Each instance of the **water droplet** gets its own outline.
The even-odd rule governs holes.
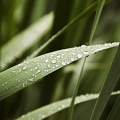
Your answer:
[[[57,55],[57,58],[60,58],[60,55]]]
[[[78,54],[77,56],[78,58],[82,58],[82,54]]]
[[[45,61],[47,64],[48,60],[48,59],[46,59]]]
[[[25,66],[24,65],[23,70],[26,70],[28,68]]]
[[[66,107],[64,106],[66,105],[62,105],[62,108]]]
[[[38,70],[38,74],[40,71],[41,70]]]
[[[23,82],[23,87],[25,87],[25,84]]]
[[[4,83],[7,84],[7,82]]]
[[[35,74],[34,74],[31,76],[35,76]]]
[[[86,47],[86,45],[81,45],[81,47]]]
[[[18,66],[21,66],[21,64],[18,64]]]
[[[48,64],[48,68],[50,68],[50,64]]]
[[[71,54],[76,55],[76,53],[74,52]]]
[[[13,71],[14,74],[16,71]]]
[[[86,50],[85,49],[84,54],[89,54],[88,50]]]
[[[34,79],[33,78],[29,78],[28,81],[32,82]]]
[[[57,61],[56,60],[52,60],[52,62],[54,65]]]
[[[74,58],[71,58],[71,61],[74,61]]]
[[[62,65],[66,65],[66,61],[65,63],[63,60]]]
[[[91,51],[95,50],[93,49],[95,48],[91,48]]]
[[[58,67],[58,65],[55,66]]]
[[[36,66],[35,69],[38,69]]]
[[[36,60],[33,61],[36,62]]]
[[[53,57],[53,55],[50,56]]]

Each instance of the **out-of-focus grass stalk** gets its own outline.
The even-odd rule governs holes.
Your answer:
[[[6,17],[8,17],[7,22],[8,20],[8,27],[7,34],[7,38],[5,39],[9,40],[12,36],[14,33],[15,27],[14,14],[16,4],[16,0],[11,0],[13,1],[9,0],[9,4],[11,4],[7,6],[9,6],[8,16]]]

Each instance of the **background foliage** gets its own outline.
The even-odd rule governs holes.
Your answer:
[[[18,58],[11,64],[8,65],[7,68],[16,65],[24,60],[51,37],[53,35],[66,25],[69,21],[73,19],[81,12],[96,0],[34,0],[1,0],[0,9],[1,7],[1,39],[0,37],[1,42],[0,47],[4,46],[7,43],[16,35],[17,35],[23,31],[45,15],[53,10],[55,16],[53,22],[52,26],[43,36],[28,49]],[[52,102],[66,98],[71,97],[81,68],[82,60],[79,60],[43,78],[43,80],[24,89],[5,99],[0,102],[0,119],[5,120],[14,119],[28,112]],[[114,48],[99,53],[95,55],[88,57],[86,63],[81,83],[79,89],[78,95],[89,93],[96,93],[100,92],[101,87],[105,80],[105,77],[108,71],[108,69],[113,59],[115,52],[116,48]],[[77,22],[61,35],[54,41],[47,46],[39,55],[53,51],[76,46],[79,46],[83,44],[88,44],[88,40],[90,35],[91,28],[93,21],[95,13],[91,12],[91,14],[87,15],[82,19],[78,22]],[[118,0],[112,1],[107,4],[104,8],[95,34],[94,39],[92,44],[96,44],[109,42],[120,41],[120,15],[119,17],[120,9],[120,1]],[[75,107],[74,116],[74,120],[80,119],[83,120],[87,120],[89,119],[95,103],[95,101],[91,101],[89,102],[83,103]],[[109,101],[100,119],[102,120],[106,119],[115,102],[117,97],[113,96]],[[69,109],[66,109],[48,118],[50,120],[66,120],[66,114]],[[119,90],[120,79],[114,90]],[[14,45],[12,49],[14,49]]]

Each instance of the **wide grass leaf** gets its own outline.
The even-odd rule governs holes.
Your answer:
[[[35,110],[31,112],[26,114],[16,120],[28,120],[26,119],[30,120],[34,120],[32,119],[36,120],[40,120],[45,119],[45,118],[54,114],[67,108],[70,106],[71,98],[70,98],[56,102],[53,103],[43,107]],[[74,104],[78,104],[92,100],[97,99],[99,95],[100,94],[85,94],[87,95],[83,95],[76,97],[75,102]],[[112,95],[115,95],[120,94],[120,91],[116,91],[118,92],[113,92]]]
[[[107,119],[105,120],[118,120],[116,119],[120,118],[120,94],[118,98],[119,99],[117,99],[115,104],[112,109]]]
[[[2,46],[1,51],[1,58],[0,69],[4,69],[9,65],[7,64],[13,63],[16,58],[18,58],[27,50],[40,40],[50,29],[52,25],[53,20],[53,16],[54,17],[52,12],[44,16],[40,19],[34,23],[26,29],[20,33],[18,34],[7,42],[6,44]]]
[[[119,46],[117,51],[113,62],[110,69],[105,82],[100,93],[100,95],[97,101],[91,117],[91,120],[99,120],[102,113],[109,99],[111,93],[114,89],[120,77],[120,46]]]
[[[69,48],[67,49],[57,51],[42,55],[38,57],[25,61],[24,62],[17,65],[0,73],[0,86],[1,84],[0,91],[0,100],[5,98],[10,95],[31,84],[32,84],[41,78],[63,67],[68,64],[81,58],[86,57],[99,51],[113,47],[117,46],[119,45],[119,41],[118,43],[114,42],[115,43],[108,43],[104,44],[87,46],[83,45],[80,47]]]

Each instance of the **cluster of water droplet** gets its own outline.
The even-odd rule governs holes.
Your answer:
[[[87,46],[83,45],[80,47],[71,48],[63,50],[50,53],[46,54],[31,60],[27,61],[24,62],[18,65],[19,69],[20,70],[15,71],[14,69],[13,73],[17,74],[24,71],[24,74],[28,75],[31,77],[27,80],[31,82],[38,76],[38,75],[42,77],[43,76],[47,75],[47,74],[52,72],[56,70],[57,69],[61,68],[61,67],[66,65],[80,58],[85,57],[98,51],[109,47],[115,46],[119,43],[107,43],[109,44],[97,45]]]

